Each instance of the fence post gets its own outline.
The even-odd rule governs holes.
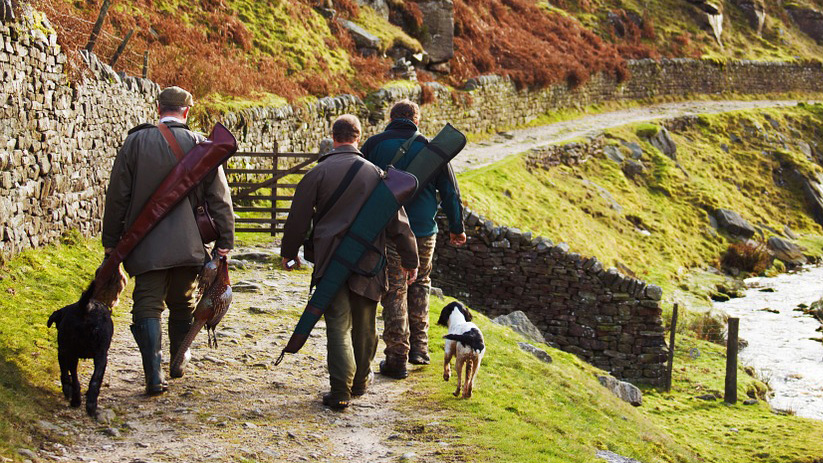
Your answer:
[[[277,208],[277,200],[279,179],[274,182],[271,192],[271,198],[270,205],[271,203],[270,218],[270,234],[272,237],[276,235],[278,223],[279,223],[276,210]],[[273,174],[276,178],[279,174],[278,170],[279,168],[279,160],[278,151],[279,151],[276,141],[274,147],[273,170]]]
[[[143,63],[142,78],[146,79],[147,77],[148,79],[148,64],[149,50],[147,49],[144,54]]]
[[[86,49],[89,53],[91,53],[101,30],[110,5],[110,0],[104,0],[102,5],[96,22],[93,27]]]
[[[114,66],[127,45],[134,32],[134,29],[131,29],[126,35],[121,43],[115,52],[110,62],[110,66],[114,68]]]
[[[673,365],[675,346],[675,338],[678,316],[678,311],[679,305],[675,302],[673,309],[670,333],[669,352],[669,356],[667,368],[666,385],[665,391],[667,392],[671,391],[673,369]]]
[[[731,405],[737,403],[737,365],[738,343],[738,338],[739,318],[728,318],[727,348],[727,355],[724,400]]]

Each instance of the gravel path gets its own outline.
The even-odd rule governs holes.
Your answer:
[[[273,365],[306,302],[309,275],[275,270],[274,250],[253,249],[234,253],[242,259],[247,251],[270,257],[262,261],[245,260],[245,268],[235,268],[230,274],[236,289],[232,306],[218,328],[219,349],[208,349],[203,331],[194,342],[192,362],[183,378],[171,380],[168,393],[153,398],[142,395],[144,384],[139,352],[128,329],[130,300],[124,298],[116,310],[115,335],[109,354],[109,364],[100,398],[100,416],[97,422],[85,416],[83,408],[67,408],[37,424],[59,434],[73,436],[73,446],[46,443],[37,456],[47,461],[131,463],[187,462],[398,461],[413,454],[414,462],[437,462],[438,449],[449,443],[422,443],[399,431],[406,419],[424,420],[428,411],[409,418],[397,409],[417,375],[434,374],[432,367],[416,367],[408,381],[394,381],[377,375],[372,389],[343,412],[334,412],[320,405],[321,394],[328,390],[325,347],[325,324],[321,321],[300,353],[287,356],[280,366]],[[82,377],[85,391],[92,364],[84,360]],[[251,289],[239,291],[245,281]],[[382,345],[377,357],[382,357]]]
[[[536,127],[509,131],[482,142],[469,144],[452,163],[455,172],[462,172],[486,166],[511,155],[521,153],[531,149],[578,137],[592,135],[605,129],[631,123],[672,118],[689,115],[719,113],[738,110],[768,107],[793,106],[797,104],[796,100],[762,100],[758,101],[708,101],[667,103],[638,108],[633,108],[587,116],[577,119]]]

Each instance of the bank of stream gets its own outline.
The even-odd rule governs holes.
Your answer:
[[[820,323],[810,315],[803,313],[801,304],[808,306],[823,297],[823,267],[810,267],[794,273],[783,274],[772,278],[759,277],[746,279],[747,289],[743,297],[715,303],[715,307],[724,311],[731,316],[740,318],[739,336],[749,344],[740,351],[740,359],[743,364],[754,367],[759,377],[771,387],[774,393],[769,401],[774,410],[795,413],[799,416],[823,420],[823,344],[819,330]]]

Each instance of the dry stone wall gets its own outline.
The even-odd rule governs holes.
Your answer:
[[[155,84],[143,79],[122,78],[92,56],[84,56],[87,66],[86,77],[76,84],[68,86],[65,71],[67,56],[59,51],[55,34],[45,34],[48,24],[28,18],[26,23],[0,24],[0,71],[2,75],[0,121],[0,260],[25,249],[51,241],[69,229],[76,229],[88,236],[101,231],[102,201],[114,156],[128,129],[143,121],[152,120],[153,102],[158,90]]]
[[[549,344],[571,353],[621,379],[634,383],[663,385],[667,355],[661,313],[662,288],[621,274],[614,268],[607,269],[594,257],[584,257],[571,251],[566,243],[554,244],[548,239],[512,228],[500,227],[472,212],[466,210],[465,218],[468,245],[458,248],[447,245],[448,237],[446,223],[441,220],[432,281],[448,294],[461,299],[488,316],[504,315],[518,310],[523,311],[542,333]]]

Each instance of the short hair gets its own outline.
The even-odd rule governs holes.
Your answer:
[[[158,112],[161,114],[182,114],[187,107],[188,106],[174,106],[158,103]]]
[[[332,128],[332,134],[334,141],[341,143],[349,143],[353,142],[359,138],[361,134],[361,124],[359,120],[356,116],[349,114],[340,115],[333,123]]]
[[[420,113],[420,108],[416,103],[408,99],[403,99],[394,104],[390,111],[390,120],[401,119],[405,119],[412,120],[419,119]]]

